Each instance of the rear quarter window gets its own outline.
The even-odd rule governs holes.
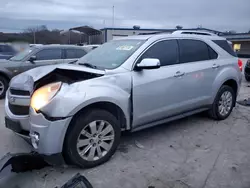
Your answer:
[[[223,49],[230,54],[235,57],[237,57],[237,55],[232,48],[228,43],[226,40],[213,40],[214,44],[215,43]]]

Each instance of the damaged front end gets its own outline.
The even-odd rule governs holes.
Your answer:
[[[44,86],[51,83],[59,82],[64,83],[69,86],[74,83],[90,79],[99,77],[104,75],[105,71],[92,69],[86,67],[75,65],[61,65],[57,67],[53,66],[41,67],[28,71],[17,76],[12,79],[10,83],[9,89],[6,96],[5,105],[5,124],[7,128],[13,131],[20,136],[30,143],[35,143],[39,141],[39,138],[36,131],[31,131],[30,118],[30,110],[31,98],[35,91]],[[9,154],[5,156],[1,162],[8,164],[14,164],[14,171],[16,171],[16,164],[22,161],[29,166],[33,166],[27,163],[33,160],[25,160],[32,156],[34,158],[39,161],[44,161],[44,156],[41,157],[37,154],[32,153],[30,154]],[[47,145],[55,145],[54,136],[56,129],[60,130],[60,124],[62,123],[59,118],[54,118],[53,120],[57,125],[53,126],[53,130],[48,130],[45,129],[47,125],[43,127],[39,127],[43,135],[40,135],[40,139],[44,137],[44,135],[49,135],[49,131],[51,132],[51,144]],[[51,149],[47,151],[43,151],[40,153],[44,155],[53,156],[61,152],[59,147],[58,152]],[[46,115],[38,111],[37,116],[39,116],[38,119],[41,118],[47,119]],[[49,164],[55,164],[59,160],[49,161]],[[39,152],[36,147],[32,144],[34,151]],[[46,163],[41,162],[40,164],[45,164]],[[61,141],[59,138],[57,142]],[[42,146],[40,150],[44,149]],[[6,167],[3,164],[2,167]],[[69,117],[67,120],[70,121]],[[5,160],[7,162],[2,162]]]

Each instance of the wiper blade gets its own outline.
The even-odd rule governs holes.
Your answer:
[[[83,65],[90,68],[97,69],[97,66],[93,65],[89,63],[79,63],[79,65]]]

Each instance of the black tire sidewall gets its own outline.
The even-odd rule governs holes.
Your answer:
[[[109,160],[110,158],[115,152],[118,146],[119,145],[121,132],[119,124],[117,119],[112,114],[107,111],[98,109],[94,109],[88,111],[83,114],[79,115],[73,121],[68,130],[65,138],[64,149],[64,154],[68,162],[72,163],[78,166],[86,168],[90,168],[101,164]],[[77,139],[81,131],[86,125],[95,120],[104,120],[110,123],[113,127],[115,136],[113,144],[111,148],[107,154],[102,158],[96,161],[87,161],[85,160],[78,154],[76,146],[77,144]]]
[[[246,81],[250,81],[250,77],[246,75],[245,76]]]
[[[8,86],[8,82],[7,81],[4,77],[0,76],[0,80],[4,85],[4,90],[2,94],[0,94],[0,99],[3,99],[5,97]]]
[[[225,85],[223,85],[218,92],[215,100],[213,106],[214,109],[213,109],[216,115],[218,120],[223,120],[227,118],[231,113],[233,109],[233,107],[235,103],[236,98],[236,94],[233,89],[229,86]],[[221,97],[221,96],[225,91],[229,91],[232,95],[232,105],[230,111],[224,116],[222,116],[219,112],[219,101]]]

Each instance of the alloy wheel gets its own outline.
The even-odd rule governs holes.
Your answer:
[[[231,92],[227,91],[226,91],[224,92],[223,92],[219,100],[218,110],[220,114],[220,115],[225,116],[229,113],[232,107],[233,102],[233,98]]]
[[[100,159],[108,153],[112,146],[114,141],[114,130],[111,124],[106,121],[102,120],[95,120],[97,121],[93,121],[84,127],[80,133],[77,140],[77,149],[78,153],[84,160],[91,161],[95,161]]]
[[[0,83],[0,94],[1,96],[4,91],[6,89],[4,88],[4,84],[1,80]]]

